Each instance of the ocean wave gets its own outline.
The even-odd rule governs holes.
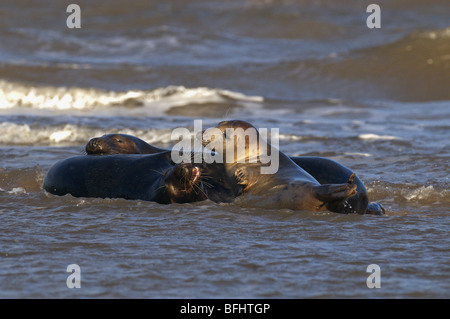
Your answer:
[[[337,53],[325,58],[319,58],[296,61],[283,62],[271,68],[270,72],[277,72],[292,82],[306,89],[311,93],[318,93],[323,94],[323,88],[327,89],[328,96],[334,96],[339,98],[371,100],[381,100],[385,99],[403,101],[439,101],[450,100],[450,91],[448,87],[448,75],[450,71],[450,27],[443,29],[420,31],[414,31],[392,42],[379,44]]]
[[[393,42],[377,46],[353,51],[353,53],[364,53],[370,56],[375,55],[381,60],[385,58],[395,59],[401,67],[411,64],[413,62],[417,63],[416,67],[423,68],[432,65],[439,67],[441,70],[450,68],[450,27],[443,29],[424,31],[415,31]],[[386,67],[390,66],[387,63]]]
[[[151,144],[158,144],[171,143],[171,130],[167,129],[150,129],[146,130],[142,129],[110,129],[106,131],[105,129],[87,127],[80,125],[72,124],[48,126],[21,124],[10,122],[0,123],[0,144],[5,145],[47,145],[51,146],[58,145],[80,145],[82,148],[91,138],[101,136],[107,133],[119,133],[137,136]]]
[[[25,194],[29,192],[33,192],[40,191],[45,175],[45,173],[39,165],[34,166],[36,167],[30,167],[18,169],[0,169],[0,192],[5,192],[12,195],[16,195]]]
[[[379,135],[371,133],[366,133],[368,134],[361,134],[357,137],[360,139],[365,140],[369,140],[373,141],[378,140],[396,140],[400,139],[399,137],[387,135]]]
[[[399,196],[406,200],[407,202],[412,203],[427,205],[431,205],[441,203],[445,203],[450,204],[449,197],[450,191],[446,189],[440,189],[440,187],[434,187],[432,184],[427,186],[419,186],[413,189],[403,189],[399,192]]]
[[[82,60],[86,63],[127,63],[131,60],[145,61],[149,54],[153,54],[156,52],[164,53],[180,47],[185,40],[180,38],[179,30],[165,26],[159,26],[143,30],[140,36],[132,37],[126,34],[105,34],[93,40],[92,35],[83,35],[66,32],[60,29],[56,30],[41,28],[17,27],[11,28],[9,35],[13,38],[19,38],[23,42],[34,42],[34,57],[42,62],[52,62],[52,63],[64,61],[68,63]],[[16,59],[11,56],[8,61],[13,61]],[[34,64],[32,60],[26,64]]]
[[[353,51],[339,66],[343,73],[350,77],[355,77],[367,80],[377,86],[382,86],[386,92],[396,91],[398,96],[403,100],[450,100],[450,93],[448,86],[448,75],[450,71],[450,27],[443,29],[413,32],[394,42],[373,47]],[[347,70],[357,70],[353,73]]]
[[[403,194],[404,198],[408,200],[408,201],[415,200],[421,200],[429,198],[430,196],[434,196],[443,197],[444,194],[440,193],[436,193],[436,191],[432,185],[428,186],[423,186],[418,188],[411,191],[405,191]]]
[[[372,182],[365,185],[371,198],[381,202],[392,203],[404,203],[407,205],[422,205],[426,206],[442,204],[450,204],[449,200],[450,192],[445,186],[437,184],[435,185],[413,185],[409,184],[387,185],[381,185],[380,182]]]
[[[260,96],[249,96],[239,92],[205,87],[187,88],[183,86],[171,86],[149,90],[130,90],[125,92],[109,91],[91,88],[40,86],[33,86],[0,80],[0,109],[24,108],[58,110],[88,110],[112,107],[122,107],[133,108],[140,107],[151,108],[152,114],[161,114],[171,108],[191,104],[224,103],[231,102],[244,103],[260,103],[265,99]]]

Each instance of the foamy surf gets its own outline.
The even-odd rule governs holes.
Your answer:
[[[449,203],[448,197],[450,192],[449,190],[445,189],[438,185],[411,185],[401,184],[390,186],[380,186],[379,183],[366,183],[366,187],[370,197],[377,198],[382,202],[392,202],[394,203],[405,202],[416,205],[432,205],[445,203]]]
[[[158,144],[171,143],[171,130],[167,129],[160,130],[149,128],[148,130],[138,129],[111,129],[106,131],[98,128],[93,128],[72,124],[53,126],[39,126],[24,124],[18,124],[10,122],[0,123],[0,144],[5,145],[78,145],[83,146],[93,137],[98,137],[108,133],[119,133],[133,135],[137,136],[151,144]]]
[[[0,81],[0,109],[29,108],[40,110],[57,110],[61,111],[74,110],[89,110],[113,107],[122,107],[133,108],[140,107],[151,108],[152,114],[162,114],[172,107],[195,104],[237,102],[242,104],[263,102],[264,98],[260,96],[249,96],[242,93],[228,90],[204,87],[188,88],[181,86],[171,86],[149,90],[131,90],[123,92],[71,87],[37,86],[31,86],[19,83]]]
[[[372,141],[381,140],[396,140],[401,139],[395,136],[385,135],[379,135],[371,133],[366,133],[368,134],[360,134],[358,137],[359,139]]]
[[[403,197],[409,201],[421,201],[425,200],[438,201],[445,200],[443,199],[448,198],[449,192],[448,190],[437,190],[431,185],[427,186],[422,186],[412,190],[403,190]]]

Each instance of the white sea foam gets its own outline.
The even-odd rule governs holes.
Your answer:
[[[276,136],[275,137],[281,140],[294,141],[299,141],[304,139],[304,137],[302,136],[291,134],[279,134]]]
[[[414,190],[408,192],[404,194],[404,196],[408,201],[415,200],[422,200],[432,198],[437,199],[441,197],[444,197],[445,192],[447,191],[440,192],[436,191],[432,185],[428,186],[423,186]]]
[[[89,110],[114,106],[114,107],[127,106],[141,106],[151,108],[155,115],[159,111],[163,112],[172,107],[186,105],[192,103],[206,103],[227,102],[231,100],[246,103],[259,103],[263,101],[263,97],[257,96],[249,96],[239,92],[235,92],[227,90],[203,87],[193,88],[187,88],[183,86],[171,86],[149,90],[131,90],[123,92],[71,87],[32,86],[4,81],[0,81],[0,109],[25,108],[59,110]]]
[[[357,137],[360,139],[365,140],[395,140],[399,139],[398,137],[387,135],[380,135],[369,133],[367,134],[361,134]]]
[[[33,127],[27,124],[18,124],[10,122],[0,123],[0,144],[12,145],[31,144],[55,144],[63,142],[66,143],[71,143],[80,140],[85,140],[89,134],[87,131],[74,125],[69,124],[62,127]]]
[[[99,128],[92,128],[71,124],[52,126],[37,126],[25,124],[20,124],[9,122],[0,123],[0,144],[5,145],[78,145],[84,145],[90,138],[102,136],[106,133],[120,133],[138,136],[142,139],[151,144],[158,144],[171,143],[171,129],[166,129],[161,130],[153,129],[144,130],[140,129],[113,129],[109,132]]]
[[[66,130],[55,131],[55,132],[50,134],[49,139],[52,142],[58,143],[59,142],[64,141],[70,138],[71,135],[73,135],[74,131],[65,129]]]
[[[345,152],[344,155],[355,156],[365,157],[369,157],[373,156],[373,155],[369,153],[353,152]]]
[[[16,187],[14,188],[10,191],[7,192],[10,194],[16,195],[21,194],[25,194],[27,193],[25,189],[22,187]]]

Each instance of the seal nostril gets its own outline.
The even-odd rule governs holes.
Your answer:
[[[97,152],[102,149],[101,145],[98,142],[98,138],[93,138],[87,143],[86,147],[86,151],[89,153],[93,153]]]
[[[97,140],[98,139],[94,138],[90,140],[88,144],[93,147],[95,147],[97,144]]]

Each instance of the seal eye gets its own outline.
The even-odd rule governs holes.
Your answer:
[[[121,143],[122,143],[124,142],[120,139],[116,138],[116,142]]]

